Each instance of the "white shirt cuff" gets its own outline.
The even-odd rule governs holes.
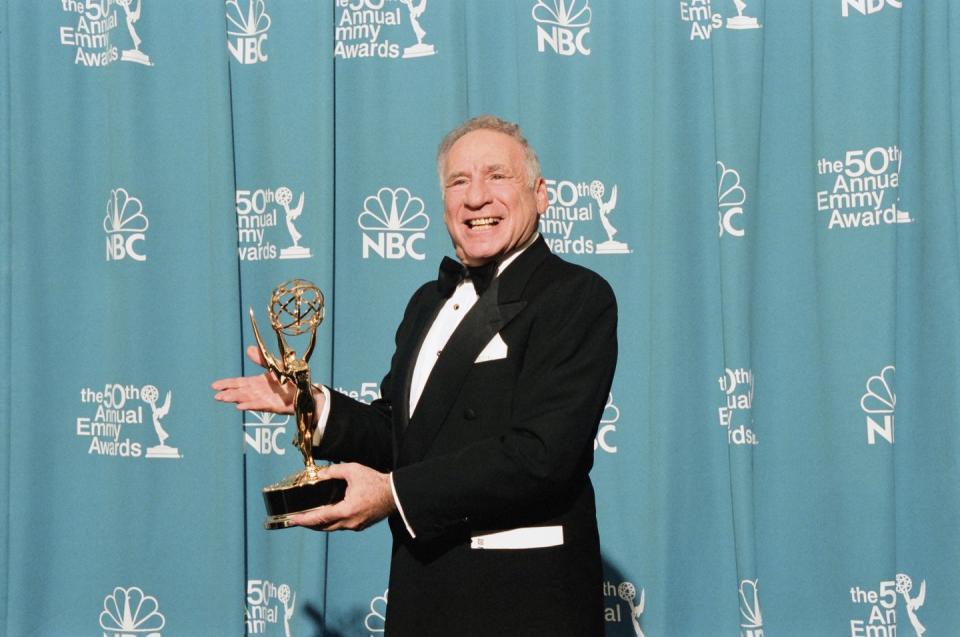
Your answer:
[[[313,434],[312,442],[313,446],[319,446],[324,434],[326,425],[329,417],[330,407],[330,391],[326,386],[320,385],[313,385],[319,389],[324,396],[324,403]]]
[[[407,531],[412,538],[416,537],[415,533],[406,518],[395,488],[392,471],[389,476],[391,492],[397,509],[399,513]]]

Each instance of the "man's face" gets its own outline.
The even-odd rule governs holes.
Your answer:
[[[479,265],[499,257],[524,244],[536,232],[539,216],[547,209],[546,183],[541,177],[531,186],[525,167],[523,148],[519,142],[504,133],[480,129],[464,135],[449,150],[443,168],[445,222],[459,258],[465,265]]]

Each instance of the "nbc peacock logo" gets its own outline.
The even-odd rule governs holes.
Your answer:
[[[162,637],[161,631],[165,625],[165,617],[159,610],[159,605],[156,597],[145,594],[141,588],[133,586],[128,588],[117,587],[105,597],[102,611],[99,618],[99,624],[103,631],[103,637]]]
[[[546,52],[548,47],[555,53],[564,56],[584,55],[589,56],[591,51],[585,39],[590,32],[592,13],[588,0],[537,0],[531,11],[532,18],[537,23],[537,48],[540,53]]]
[[[143,205],[140,199],[131,195],[124,187],[118,187],[111,190],[106,206],[106,213],[103,219],[103,228],[106,233],[106,261],[116,261],[128,258],[138,261],[146,261],[147,258],[139,244],[145,240],[145,233],[149,226],[149,221],[143,210]]]
[[[364,199],[363,208],[358,218],[358,224],[362,232],[362,255],[364,259],[370,258],[371,252],[384,259],[399,259],[408,257],[418,260],[425,260],[425,255],[417,246],[417,242],[425,238],[425,232],[429,225],[430,219],[426,213],[423,199],[414,195],[405,187],[394,188],[382,187],[373,195],[368,196]]]
[[[744,212],[744,205],[747,199],[745,190],[741,184],[741,179],[738,171],[728,167],[721,161],[716,161],[719,173],[718,180],[718,215],[719,237],[729,236],[736,237],[743,237],[745,233],[742,225],[735,223],[735,217],[740,217]]]
[[[228,44],[228,50],[237,62],[246,65],[267,61],[268,57],[264,50],[264,46],[272,20],[266,10],[265,0],[226,0],[226,13]]]
[[[741,637],[763,637],[763,623],[758,590],[758,580],[743,579],[739,584],[741,624]]]
[[[614,441],[607,438],[610,434],[616,432],[616,425],[620,418],[621,413],[619,408],[613,401],[613,394],[610,392],[600,421],[597,434],[594,443],[594,451],[599,449],[607,453],[613,454],[617,453],[617,447]]]
[[[363,625],[370,637],[378,637],[384,633],[388,600],[389,589],[384,591],[383,595],[379,595],[372,598],[369,605],[369,611],[364,619]]]
[[[860,405],[866,416],[867,439],[868,445],[875,445],[878,435],[892,445],[895,439],[894,432],[895,424],[894,420],[896,401],[894,387],[895,365],[887,365],[876,375],[869,377],[866,383],[866,392],[861,396]]]

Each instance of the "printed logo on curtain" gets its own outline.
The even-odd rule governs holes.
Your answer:
[[[603,583],[604,607],[604,622],[611,624],[622,624],[631,626],[636,637],[644,637],[639,620],[645,608],[645,591],[641,588],[638,593],[637,587],[629,581],[624,581],[618,584],[605,579]]]
[[[618,186],[614,183],[609,190],[599,178],[591,181],[554,180],[546,179],[548,206],[539,223],[540,232],[553,252],[559,254],[604,254],[608,255],[627,254],[633,251],[622,237],[615,239],[623,219],[615,214],[618,198]]]
[[[616,432],[616,425],[620,418],[621,413],[619,408],[614,404],[612,392],[610,392],[599,424],[597,435],[594,442],[594,451],[599,449],[607,453],[613,454],[617,453],[617,447],[614,440],[609,436]]]
[[[333,389],[338,392],[369,405],[373,401],[379,399],[381,395],[378,382],[370,382],[361,382],[359,389],[350,389],[338,386]]]
[[[336,0],[337,13],[336,18],[334,57],[343,59],[362,58],[415,58],[431,56],[437,52],[435,47],[429,40],[424,20],[427,9],[427,0]]]
[[[887,7],[898,9],[902,7],[902,0],[839,0],[841,8],[841,16],[845,18],[851,16],[851,10],[861,15],[868,15],[877,13]]]
[[[295,613],[296,593],[288,584],[283,583],[278,585],[268,580],[252,579],[247,580],[246,600],[244,614],[247,635],[280,635],[291,636],[290,621]]]
[[[895,413],[896,397],[893,387],[895,371],[895,366],[889,365],[881,370],[880,374],[868,378],[866,384],[866,391],[860,399],[860,405],[866,416],[867,443],[874,446],[878,435],[889,443],[894,444]]]
[[[922,637],[926,630],[921,618],[926,592],[926,583],[923,579],[915,592],[912,578],[906,574],[900,573],[892,580],[882,580],[877,588],[854,586],[849,589],[850,600],[855,606],[854,616],[849,621],[850,637],[907,637],[911,635]],[[903,621],[903,615],[898,615],[898,600],[902,601],[901,608],[908,621]]]
[[[106,236],[106,261],[118,261],[128,258],[138,261],[146,261],[143,244],[146,238],[145,234],[150,222],[143,210],[143,205],[140,199],[129,194],[126,189],[119,187],[111,190],[106,206],[106,212],[102,223]]]
[[[407,257],[423,261],[427,256],[417,244],[426,237],[425,231],[429,227],[430,219],[426,213],[423,199],[414,195],[405,187],[394,188],[384,187],[378,190],[376,194],[368,196],[364,199],[363,208],[358,217],[358,224],[362,232],[362,258],[367,259],[374,255],[384,259],[402,259]]]
[[[258,261],[278,259],[306,259],[312,256],[310,248],[302,244],[302,233],[305,192],[301,191],[294,206],[294,192],[287,185],[276,188],[238,189],[235,194],[237,221],[239,258],[243,261]]]
[[[715,29],[748,30],[763,28],[753,13],[760,0],[753,0],[749,3],[744,0],[681,0],[679,4],[681,21],[689,25],[689,40],[709,40]],[[731,7],[736,10],[736,15],[729,15],[724,21],[724,15],[720,13],[720,7],[727,7],[721,10],[729,11]]]
[[[128,458],[177,459],[182,457],[177,448],[166,443],[170,436],[166,429],[164,420],[171,409],[172,391],[168,389],[162,403],[158,405],[160,392],[156,386],[148,384],[141,386],[107,383],[101,391],[86,386],[80,390],[80,401],[83,406],[83,415],[76,417],[75,434],[84,440],[88,455],[93,455]],[[153,431],[144,426],[148,418]]]
[[[739,588],[741,621],[740,625],[741,629],[741,637],[763,637],[762,613],[761,613],[757,580],[745,579],[741,581]]]
[[[264,47],[272,21],[266,10],[265,0],[226,0],[227,42],[228,50],[238,63],[248,65],[267,61],[268,57]]]
[[[816,163],[820,188],[816,194],[816,210],[828,218],[827,229],[855,229],[909,223],[913,221],[909,212],[900,208],[898,204],[900,200],[899,188],[902,153],[896,144],[888,147],[879,146],[866,149],[856,149],[846,150],[842,157],[821,157]]]
[[[716,161],[720,173],[718,179],[718,214],[719,236],[743,237],[745,234],[740,217],[744,214],[744,206],[747,198],[745,189],[742,187],[739,171],[729,168],[722,161]]]
[[[245,413],[247,418],[254,418],[253,422],[245,420],[244,425],[244,440],[247,445],[260,455],[286,455],[286,446],[281,438],[288,431],[286,426],[290,420],[290,415],[280,415],[268,412],[248,411]]]
[[[591,52],[585,38],[590,32],[590,26],[592,19],[592,11],[589,5],[589,0],[537,0],[532,9],[531,14],[536,24],[537,40],[537,49],[541,54],[550,50],[557,54],[564,56],[582,55],[589,56]]]
[[[369,611],[365,616],[363,622],[363,629],[372,637],[378,637],[384,633],[388,599],[388,589],[382,595],[374,596],[371,600],[369,606]]]
[[[754,396],[754,376],[751,368],[726,368],[721,376],[717,380],[720,387],[724,394],[724,398],[718,410],[719,424],[727,430],[728,443],[732,445],[759,445],[758,435],[752,430],[753,421],[752,414],[752,403]]]
[[[104,67],[119,60],[149,66],[153,64],[148,54],[141,49],[142,41],[136,26],[142,16],[142,0],[61,0],[62,11],[70,16],[70,24],[60,26],[59,37],[61,45],[75,48],[74,64],[91,67]]]
[[[118,587],[105,597],[99,619],[99,624],[104,637],[162,637],[161,631],[165,625],[165,617],[159,610],[159,604],[156,597],[145,594],[141,588],[134,586],[127,588]]]

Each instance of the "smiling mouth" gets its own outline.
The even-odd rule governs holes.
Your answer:
[[[472,229],[476,229],[490,227],[498,225],[501,219],[494,217],[484,217],[480,218],[470,219],[465,222],[468,227]]]

